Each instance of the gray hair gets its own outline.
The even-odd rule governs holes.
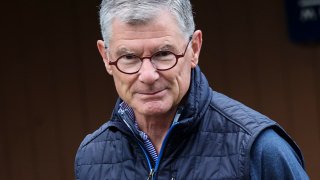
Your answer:
[[[158,15],[158,11],[164,9],[168,10],[176,19],[179,27],[184,36],[188,38],[192,35],[195,29],[195,24],[194,22],[191,4],[189,0],[102,0],[100,7],[100,23],[102,36],[105,42],[106,47],[108,47],[111,35],[112,34],[111,29],[112,22],[115,17],[120,18],[124,22],[133,25],[145,24],[149,22]]]

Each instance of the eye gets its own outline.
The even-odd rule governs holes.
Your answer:
[[[153,61],[171,61],[175,59],[175,55],[172,52],[168,51],[160,51],[155,54],[154,55],[152,58]]]
[[[140,61],[139,57],[135,56],[137,55],[131,54],[126,54],[121,56],[117,59],[121,61],[119,62],[128,63],[132,63],[138,61]]]
[[[172,55],[173,54],[169,51],[161,51],[157,52],[154,56],[157,58],[160,58]]]
[[[134,59],[137,57],[135,55],[131,54],[127,54],[125,55],[124,55],[120,58],[126,59],[127,60]]]

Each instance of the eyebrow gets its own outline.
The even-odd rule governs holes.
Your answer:
[[[115,54],[116,54],[117,57],[127,54],[134,54],[134,52],[124,47],[123,47],[119,49],[118,49]]]
[[[177,48],[175,46],[168,44],[167,44],[163,46],[159,48],[158,47],[158,52],[159,50],[162,51],[168,51],[177,52]]]
[[[152,54],[157,52],[160,51],[170,51],[176,53],[178,53],[178,51],[176,47],[170,44],[165,44],[165,45],[153,48],[151,52],[152,52]],[[125,47],[122,47],[117,50],[116,50],[115,54],[118,58],[119,57],[123,55],[130,54],[137,54],[141,53],[139,51],[138,53],[133,50],[131,50]]]

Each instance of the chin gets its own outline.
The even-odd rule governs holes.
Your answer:
[[[157,103],[151,102],[153,103],[148,102],[150,103],[146,103],[140,107],[141,111],[141,113],[149,116],[160,115],[161,115],[165,114],[169,112],[171,108],[171,106],[162,104],[161,103]]]

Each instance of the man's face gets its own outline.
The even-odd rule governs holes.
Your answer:
[[[132,53],[140,57],[150,56],[160,50],[168,50],[178,55],[182,54],[187,46],[188,42],[177,25],[176,21],[171,14],[166,11],[161,11],[161,15],[147,24],[133,26],[125,23],[116,18],[112,25],[112,35],[108,49],[108,56],[104,50],[102,41],[98,41],[98,47],[103,58],[108,72],[114,79],[116,89],[119,95],[134,111],[136,116],[162,116],[171,113],[175,111],[179,103],[188,90],[190,83],[191,69],[197,65],[198,56],[201,46],[201,32],[199,31],[197,36],[200,40],[193,40],[187,48],[185,56],[179,59],[177,65],[171,69],[166,71],[158,71],[154,68],[149,59],[144,59],[141,68],[138,73],[129,75],[121,72],[114,66],[109,65],[109,61],[115,61],[121,55],[128,53]],[[199,45],[195,44],[199,41]]]

